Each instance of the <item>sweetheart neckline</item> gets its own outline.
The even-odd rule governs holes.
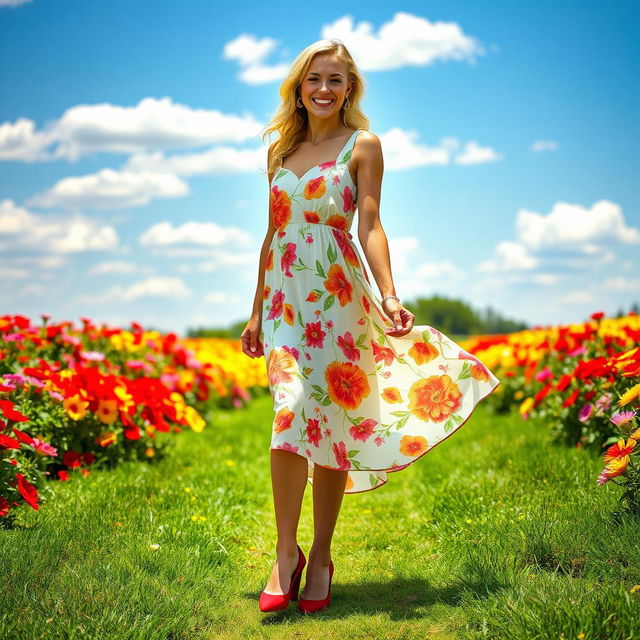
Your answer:
[[[281,165],[278,170],[281,171],[286,171],[295,177],[298,183],[310,172],[315,169],[324,164],[334,163],[337,164],[345,149],[349,144],[353,136],[361,129],[356,129],[349,137],[343,146],[334,160],[330,160],[324,161],[315,165],[311,167],[306,171],[299,177],[290,169],[286,168]]]

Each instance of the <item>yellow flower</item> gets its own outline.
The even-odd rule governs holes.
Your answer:
[[[191,488],[189,487],[184,487],[184,492],[189,493],[191,492]]]
[[[521,404],[519,408],[519,411],[521,415],[523,415],[527,413],[532,407],[534,402],[533,398],[529,397],[524,400]]]
[[[234,460],[228,459],[224,461],[224,464],[227,466],[233,466],[236,464]]]
[[[77,421],[84,417],[89,403],[84,400],[79,394],[75,395],[64,399],[63,404],[68,416],[72,419]]]
[[[202,432],[205,426],[205,421],[196,410],[191,406],[185,406],[185,416],[190,428],[194,431],[198,433]]]
[[[634,593],[639,590],[640,590],[640,585],[635,585],[630,589],[630,593]]]
[[[619,406],[623,406],[629,403],[635,399],[640,395],[640,382],[629,389],[619,398],[618,403]]]

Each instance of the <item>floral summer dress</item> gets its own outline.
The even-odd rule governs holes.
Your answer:
[[[335,159],[310,168],[299,178],[291,171],[281,167],[272,180],[270,196],[275,232],[267,258],[260,333],[274,408],[270,448],[288,450],[308,459],[308,479],[311,484],[314,464],[349,471],[344,493],[356,493],[375,489],[387,482],[387,472],[399,471],[414,462],[461,427],[470,416],[477,404],[497,387],[500,381],[477,359],[438,330],[426,325],[413,327],[411,332],[401,337],[387,336],[383,330],[393,325],[373,291],[360,254],[349,233],[357,206],[357,188],[349,174],[349,163],[359,129],[354,132]]]

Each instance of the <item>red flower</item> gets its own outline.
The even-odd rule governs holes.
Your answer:
[[[358,361],[360,358],[360,351],[355,345],[354,339],[352,334],[348,331],[342,336],[338,336],[337,341],[338,346],[341,348],[346,358],[352,361]]]
[[[38,499],[38,494],[35,486],[30,483],[22,473],[18,473],[16,476],[18,483],[18,489],[26,503],[34,509],[39,510]]]
[[[351,466],[351,464],[347,454],[345,442],[341,441],[338,443],[333,442],[333,450],[339,469],[349,469]]]
[[[354,440],[360,440],[366,442],[369,437],[374,433],[375,426],[378,424],[375,420],[369,418],[364,420],[363,420],[357,425],[353,425],[350,429],[350,434]]]
[[[579,389],[576,389],[567,397],[563,403],[562,407],[567,407],[573,405],[577,399],[578,396],[580,391]]]
[[[321,321],[316,322],[311,322],[307,323],[305,328],[306,346],[322,348],[324,339],[326,334],[321,327]]]
[[[321,430],[319,426],[319,420],[310,418],[307,421],[307,437],[309,442],[319,448],[319,441],[322,437]]]

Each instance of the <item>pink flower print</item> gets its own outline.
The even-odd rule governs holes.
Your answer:
[[[296,252],[296,244],[293,242],[288,242],[286,246],[285,250],[281,258],[281,267],[285,275],[289,277],[294,277],[290,270],[290,266],[294,263],[297,257]]]
[[[314,241],[313,237],[311,233],[308,233],[308,234],[305,241],[309,244],[313,243]]]
[[[307,438],[309,442],[319,448],[319,442],[322,437],[321,430],[319,424],[319,420],[311,418],[307,418]]]
[[[370,304],[368,299],[364,294],[362,297],[362,303],[364,307],[367,314],[371,313],[370,312]]]
[[[372,434],[373,434],[375,426],[379,423],[372,419],[366,419],[361,421],[358,425],[353,425],[350,429],[350,434],[354,440],[360,440],[365,443]]]
[[[305,332],[306,340],[306,346],[322,348],[324,339],[327,333],[322,330],[320,321],[316,322],[310,322],[306,324]]]
[[[449,365],[446,365],[440,364],[438,368],[443,371],[446,372],[448,372],[449,368]]]
[[[310,354],[308,352],[304,352],[304,354],[307,360],[311,360],[312,359]]]
[[[360,353],[359,349],[355,345],[354,339],[352,333],[348,331],[342,336],[338,336],[337,340],[337,344],[342,350],[346,358],[351,361],[358,361],[360,358]]]
[[[271,319],[276,318],[282,315],[283,309],[283,302],[286,295],[280,290],[276,290],[273,295],[271,302],[271,307],[267,319]]]
[[[336,160],[331,160],[333,161],[329,161],[319,164],[321,165],[318,165],[321,171],[324,171],[335,167],[336,165]]]
[[[277,233],[277,237],[280,238],[284,236],[286,232],[282,229],[278,229]]]
[[[374,443],[378,446],[382,445],[384,441],[383,442],[383,438],[378,436],[378,437],[375,438]]]
[[[341,195],[343,199],[343,212],[347,213],[355,211],[356,207],[356,203],[354,199],[352,189],[347,185]]]
[[[340,181],[340,176],[337,174],[335,174],[332,179],[332,184],[338,184]]]
[[[324,414],[323,413],[321,417],[323,422],[326,423],[328,422],[328,417]]]
[[[332,320],[327,320],[329,321],[326,321],[325,325],[328,329],[332,329],[334,325],[334,324]]]
[[[336,460],[339,469],[348,469],[352,466],[348,458],[347,453],[346,446],[344,441],[340,441],[339,443],[333,443],[333,450]]]
[[[429,327],[430,331],[434,334],[440,339],[442,339],[442,335],[440,331],[432,327]]]
[[[362,325],[366,324],[365,323],[365,319],[366,318],[362,317],[361,318],[357,320],[357,324]]]
[[[305,452],[308,457],[311,457],[311,450],[309,449],[305,449]]]
[[[295,447],[290,444],[291,443],[285,442],[281,445],[278,445],[273,448],[278,449],[284,449],[282,450],[290,451],[296,453],[298,452],[299,447],[295,446]]]
[[[297,362],[299,359],[299,351],[294,347],[290,347],[287,345],[283,345],[282,348],[285,351],[291,354],[296,360]]]
[[[382,377],[387,378],[389,378],[391,375],[391,371],[387,370],[385,370],[381,372]]]
[[[324,431],[325,438],[326,437],[331,437],[332,433],[332,430],[328,428],[327,427]]]

